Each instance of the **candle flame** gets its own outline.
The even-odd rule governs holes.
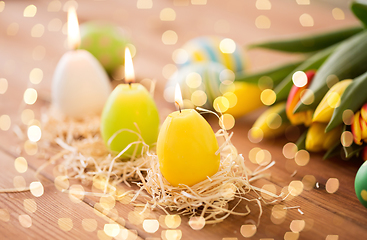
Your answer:
[[[77,16],[76,12],[75,7],[71,6],[68,10],[68,26],[67,24],[68,30],[68,44],[71,50],[72,49],[77,49],[80,44],[80,38],[79,25]]]
[[[135,76],[133,64],[131,54],[129,48],[126,47],[125,50],[125,81],[126,83],[130,83],[134,82],[135,78]]]
[[[183,101],[181,92],[179,84],[177,82],[175,89],[175,102],[177,106],[180,110],[181,112],[181,106],[183,106]]]

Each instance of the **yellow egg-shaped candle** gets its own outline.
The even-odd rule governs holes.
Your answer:
[[[178,111],[171,113],[165,120],[158,135],[157,148],[157,154],[159,159],[160,171],[165,178],[171,185],[176,186],[183,184],[191,186],[202,181],[215,174],[218,170],[220,163],[220,154],[216,153],[218,149],[218,143],[211,127],[205,119],[193,109],[185,109],[187,110]]]

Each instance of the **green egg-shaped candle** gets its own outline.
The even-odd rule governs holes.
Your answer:
[[[86,22],[80,25],[81,41],[80,48],[88,51],[97,58],[108,74],[111,74],[119,67],[124,64],[124,50],[126,46],[134,46],[129,43],[131,42],[126,32],[120,27],[114,24],[108,22],[94,21],[89,21],[91,22]]]
[[[357,173],[355,179],[355,191],[358,198],[361,203],[367,208],[367,161],[362,164]]]
[[[152,146],[156,143],[159,130],[159,117],[157,108],[153,99],[145,87],[138,83],[133,83],[131,84],[120,84],[111,93],[104,107],[101,118],[101,131],[102,137],[108,148],[113,152],[118,153],[125,149],[131,143],[141,140],[139,136],[140,135],[143,141],[150,146]],[[135,151],[136,145],[132,145],[121,157],[127,158],[131,157]],[[142,147],[141,142],[136,149],[137,155],[140,155]]]

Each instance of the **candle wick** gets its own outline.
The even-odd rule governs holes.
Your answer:
[[[131,90],[131,82],[128,83],[130,88]]]
[[[181,112],[181,108],[178,102],[176,100],[175,102],[178,106],[180,114]]]

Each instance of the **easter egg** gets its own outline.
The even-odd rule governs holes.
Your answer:
[[[106,70],[108,74],[110,74],[119,67],[124,64],[124,53],[125,47],[132,46],[129,38],[124,30],[118,26],[108,22],[94,21],[89,21],[91,22],[86,22],[80,25],[81,43],[79,48],[87,50],[95,56]]]
[[[141,84],[134,83],[132,84],[120,84],[111,93],[103,109],[101,120],[101,135],[108,148],[113,152],[118,153],[122,151],[130,144],[138,141],[142,141],[149,146],[151,146],[156,143],[159,129],[159,116],[157,108],[150,94]],[[127,158],[132,156],[136,150],[136,156],[140,156],[143,144],[141,143],[131,145],[122,156]]]
[[[259,108],[260,107],[264,106],[262,102],[260,97],[262,92],[258,85],[244,82],[234,82],[234,90],[226,93],[223,95],[229,99],[231,99],[231,95],[234,94],[235,102],[232,107],[231,105],[226,112],[236,118],[240,117],[250,112]]]
[[[180,86],[184,101],[191,102],[193,106],[199,106],[208,109],[213,109],[213,103],[216,98],[222,95],[227,85],[230,85],[234,79],[234,73],[230,70],[227,69],[221,64],[213,62],[209,62],[205,63],[195,63],[182,67],[171,76],[166,86],[165,93],[174,93],[174,88],[177,82]],[[172,102],[174,101],[173,96],[168,100]]]
[[[205,119],[193,109],[185,109],[185,110],[173,112],[166,119],[161,127],[157,143],[157,153],[159,161],[159,167],[161,172],[164,177],[171,185],[176,186],[183,184],[188,186],[192,186],[208,178],[217,172],[220,164],[220,155],[215,153],[218,149],[218,143],[211,127]]]
[[[361,203],[367,208],[367,161],[365,161],[361,166],[358,171],[355,178],[355,191],[358,198]]]
[[[218,36],[202,36],[192,39],[184,44],[182,48],[178,57],[178,64],[185,66],[197,62],[216,62],[220,63],[229,69],[235,72],[239,72],[245,70],[245,60],[243,51],[242,46],[236,43],[231,39]]]
[[[77,118],[81,118],[95,114],[100,114],[107,99],[112,90],[107,74],[95,57],[94,57],[87,51],[78,49],[80,50],[70,51],[64,54],[58,63],[53,76],[52,85],[52,105],[58,109],[62,113],[66,116]]]

